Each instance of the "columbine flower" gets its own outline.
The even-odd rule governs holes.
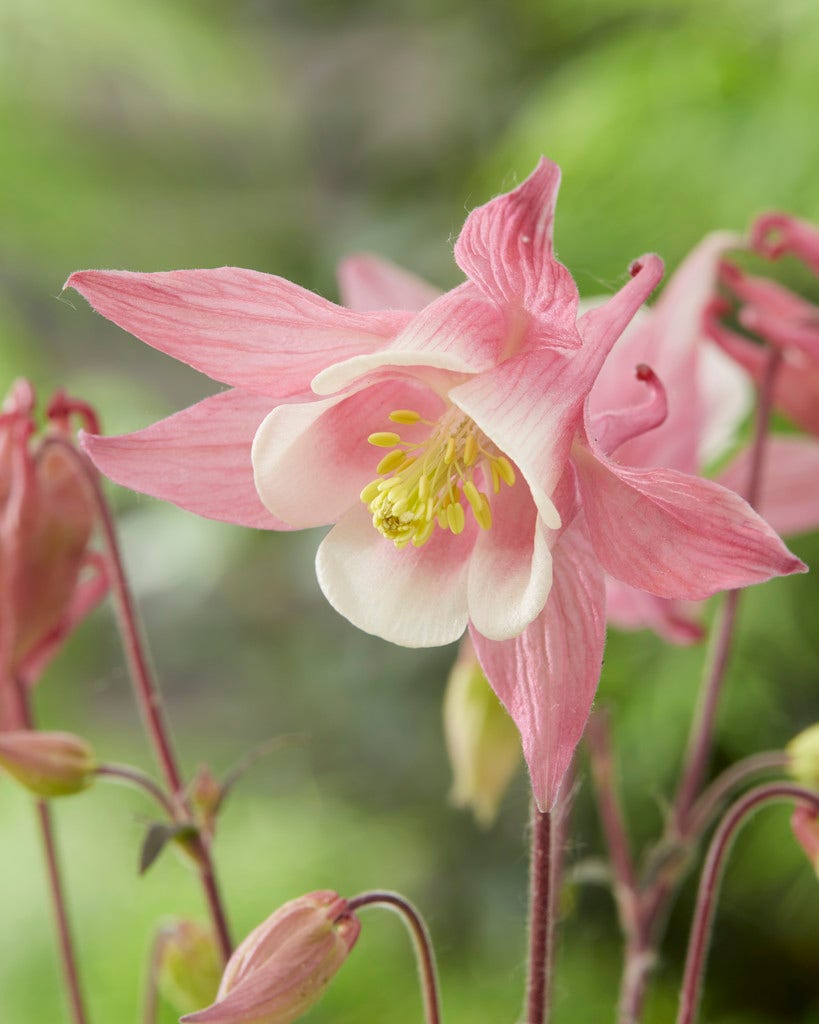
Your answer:
[[[74,459],[64,450],[32,439],[36,430],[33,414],[35,402],[33,389],[27,381],[16,382],[0,411],[0,592],[4,596],[0,624],[0,729],[23,726],[14,696],[14,677],[27,685],[34,683],[69,632],[102,596],[107,586],[97,560],[88,550],[94,515],[91,493]],[[62,403],[52,403],[52,432],[65,434],[64,417],[58,412]],[[93,576],[82,577],[85,569],[93,569]]]
[[[692,600],[804,568],[738,496],[710,482],[665,469],[632,469],[609,459],[609,452],[663,421],[667,409],[662,386],[647,366],[638,371],[648,399],[629,409],[591,417],[586,401],[608,351],[661,277],[661,261],[649,255],[633,264],[631,280],[608,302],[577,319],[578,294],[569,273],[553,256],[552,221],[560,173],[545,159],[520,187],[471,212],[455,246],[455,258],[469,280],[415,312],[350,310],[333,305],[278,278],[231,269],[145,274],[84,271],[68,279],[102,313],[151,344],[236,387],[136,434],[114,439],[87,438],[87,449],[102,471],[121,482],[217,518],[257,525],[299,528],[335,523],[316,556],[319,583],[331,603],[360,628],[409,647],[443,644],[458,638],[468,623],[486,674],[520,728],[539,800],[550,803],[559,771],[579,738],[599,673],[604,635],[602,571],[661,597]],[[572,722],[566,729],[549,711],[559,697]],[[554,693],[542,684],[544,667],[555,681]]]
[[[191,1024],[292,1024],[321,998],[330,982],[346,960],[360,933],[360,921],[347,908],[347,902],[333,891],[317,891],[298,898],[284,905],[247,936],[232,955],[225,969],[216,999],[212,1006],[181,1018]]]

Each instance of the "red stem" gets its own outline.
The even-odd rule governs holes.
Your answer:
[[[745,794],[734,803],[722,821],[711,842],[701,877],[689,944],[677,1020],[677,1024],[694,1024],[697,1016],[704,970],[717,898],[727,856],[737,832],[753,813],[766,803],[787,800],[802,800],[819,812],[819,793],[793,783],[779,782],[759,786]]]
[[[434,953],[430,937],[421,915],[409,901],[397,893],[377,890],[361,894],[348,901],[347,909],[351,912],[369,906],[384,906],[396,912],[402,917],[412,936],[415,949],[422,989],[426,1024],[440,1024],[441,1020],[439,993]]]
[[[58,858],[53,821],[47,801],[39,800],[36,804],[38,823],[46,864],[46,870],[66,994],[74,1024],[87,1024],[88,1019],[81,987],[73,938],[69,920],[66,897]],[[26,687],[22,680],[15,677],[14,684],[22,723],[26,729],[35,729],[34,718]]]
[[[137,702],[168,788],[179,806],[179,817],[190,821],[190,814],[183,791],[184,784],[170,735],[158,686],[152,675],[138,624],[135,606],[125,571],[113,517],[103,492],[97,472],[88,459],[69,442],[59,438],[50,438],[43,445],[59,445],[70,453],[84,473],[94,498],[105,543],[110,585],[114,601],[119,629]],[[200,877],[223,961],[227,963],[232,951],[232,944],[209,848],[198,833],[192,840],[199,868]]]
[[[552,932],[551,922],[553,906],[551,853],[552,835],[552,821],[550,812],[541,812],[532,800],[529,917],[529,949],[525,1024],[547,1024],[550,1012],[550,951]]]

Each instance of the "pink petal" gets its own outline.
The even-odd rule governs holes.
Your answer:
[[[552,240],[554,212],[560,180],[560,170],[556,165],[542,157],[537,168],[518,188],[474,210],[469,214],[455,246],[455,258],[462,270],[491,298],[501,306],[524,309],[536,317],[551,315],[554,306],[561,309],[574,319],[578,298],[575,284],[570,274],[554,257]],[[559,343],[577,347],[578,339],[573,335],[565,335]]]
[[[756,250],[772,259],[776,259],[788,252],[792,253],[805,263],[814,273],[819,274],[819,230],[814,225],[782,213],[767,213],[756,219],[751,231],[751,244]]]
[[[500,311],[468,282],[441,296],[414,317],[390,345],[370,354],[358,355],[329,367],[312,381],[313,390],[319,394],[332,394],[378,369],[394,367],[424,367],[469,374],[479,373],[499,362],[505,341],[506,325]]]
[[[468,587],[469,616],[473,629],[492,640],[504,640],[517,636],[542,610],[551,588],[552,570],[548,532],[539,516],[534,502],[524,482],[518,482],[512,487],[504,487],[491,499],[493,524],[491,528],[478,534],[469,568]]]
[[[666,640],[679,645],[687,645],[701,641],[705,630],[692,613],[696,605],[687,605],[683,602],[665,599],[632,587],[612,577],[606,576],[606,616],[609,624],[623,630],[650,629]]]
[[[756,507],[765,520],[779,533],[787,536],[819,528],[819,441],[795,437],[770,437],[766,443],[760,495]],[[746,489],[750,472],[749,450],[745,449],[718,477],[721,484],[741,494]]]
[[[738,318],[743,327],[765,339],[770,343],[782,349],[798,349],[813,361],[819,365],[819,311],[815,307],[811,321],[788,320],[764,310],[748,306],[741,309]]]
[[[316,568],[319,584],[326,598],[335,609],[360,629],[394,643],[409,647],[442,646],[458,639],[467,626],[467,579],[469,559],[478,529],[470,516],[463,533],[454,538],[449,532],[436,528],[428,542],[421,549],[408,546],[400,551],[374,529],[369,511],[359,502],[337,524],[323,541],[317,553]]]
[[[635,375],[636,379],[649,389],[648,397],[628,408],[622,408],[599,414],[592,421],[591,430],[600,448],[608,454],[618,449],[626,442],[661,427],[667,418],[668,404],[665,389],[651,368],[644,364],[638,364]]]
[[[285,397],[308,390],[310,380],[325,367],[358,353],[375,351],[407,324],[408,315],[394,312],[358,313],[340,307],[279,277],[230,267],[217,269],[185,270],[148,274],[119,271],[82,271],[72,274],[65,285],[79,291],[97,311],[153,347],[183,361],[215,379],[273,397]]]
[[[554,582],[544,610],[518,637],[500,642],[491,641],[472,630],[472,640],[486,676],[518,727],[532,781],[534,795],[542,811],[554,807],[560,786],[586,724],[600,675],[605,634],[603,573],[587,539],[581,515],[562,535],[554,551]]]
[[[750,412],[754,401],[753,387],[746,373],[725,353],[718,346],[707,340],[702,340],[699,345],[697,372],[703,421],[699,434],[696,469],[700,470],[722,456],[736,441],[738,429]],[[658,461],[657,464],[672,468],[684,469],[679,465]]]
[[[339,265],[337,273],[342,301],[346,307],[359,311],[395,309],[419,311],[440,295],[440,291],[420,278],[384,259],[368,255],[361,254],[348,257]]]
[[[633,377],[634,369],[639,362],[649,365],[661,380],[668,395],[668,415],[663,426],[630,441],[618,453],[618,460],[629,465],[658,465],[695,473],[700,467],[698,454],[703,433],[710,429],[706,415],[701,346],[704,335],[703,312],[715,291],[719,261],[725,250],[742,246],[741,236],[721,231],[708,236],[692,252],[670,278],[662,294],[652,309],[634,320],[613,347],[592,390],[590,407],[593,414],[635,404],[645,399]]]
[[[216,395],[137,432],[116,437],[81,434],[82,445],[98,469],[116,483],[173,503],[205,517],[263,529],[288,529],[284,523],[270,515],[258,497],[253,481],[250,446],[258,426],[270,411],[271,400],[239,389],[233,389]]]
[[[388,419],[392,410],[410,408],[433,422],[440,416],[444,403],[435,393],[412,381],[386,380],[352,394],[303,404],[282,405],[270,413],[258,429],[252,451],[256,488],[264,504],[277,518],[299,529],[329,524],[336,521],[354,505],[361,504],[359,496],[363,487],[377,476],[376,467],[387,450],[369,445],[367,436],[377,432],[398,430],[406,442],[419,442],[431,429],[423,424],[399,427]]]
[[[806,570],[802,562],[789,552],[771,528],[739,496],[717,484],[672,470],[627,468],[597,456],[579,442],[572,448],[588,527],[597,555],[607,572],[626,583],[662,597],[690,600],[702,600],[719,591],[741,587],[778,576]]]

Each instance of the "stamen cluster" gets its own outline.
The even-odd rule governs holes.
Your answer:
[[[393,449],[378,463],[377,471],[381,476],[371,481],[362,491],[360,497],[372,513],[374,526],[399,549],[409,544],[419,548],[428,541],[437,526],[458,536],[466,526],[465,500],[479,526],[487,531],[492,525],[492,514],[489,499],[479,486],[491,480],[494,493],[499,493],[502,481],[511,487],[515,481],[515,472],[509,460],[499,454],[471,420],[454,410],[437,422],[426,420],[415,410],[399,409],[389,414],[392,423],[408,425],[423,423],[435,429],[420,443],[405,441],[394,430],[372,433],[367,440],[374,446]]]

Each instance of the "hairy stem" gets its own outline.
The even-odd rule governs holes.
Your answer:
[[[689,943],[677,1020],[677,1024],[695,1024],[702,986],[705,962],[708,950],[713,919],[726,859],[739,828],[764,804],[789,800],[803,801],[819,813],[819,793],[793,783],[779,782],[759,786],[745,794],[735,802],[724,817],[711,842],[701,876]]]
[[[550,1012],[550,972],[551,920],[553,908],[551,849],[552,843],[552,820],[550,812],[541,812],[532,800],[529,914],[529,944],[526,1001],[526,1024],[547,1024]]]
[[[377,890],[361,894],[348,901],[348,909],[352,912],[368,906],[384,906],[401,915],[411,934],[415,950],[422,990],[426,1024],[441,1024],[440,1002],[434,951],[428,931],[420,914],[412,904],[398,893]]]

